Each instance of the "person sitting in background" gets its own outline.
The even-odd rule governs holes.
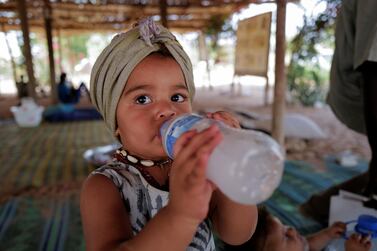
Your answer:
[[[85,83],[85,82],[82,81],[80,84],[79,88],[77,89],[80,91],[80,95],[83,96],[88,96],[89,98],[90,93],[89,95],[89,91]]]
[[[18,91],[18,96],[20,99],[26,97],[28,97],[29,96],[28,91],[28,87],[27,82],[24,81],[24,75],[21,75],[20,77],[20,81],[16,83],[16,84]]]
[[[224,243],[223,251],[317,251],[326,250],[325,247],[333,240],[342,236],[346,229],[346,224],[341,222],[337,222],[327,228],[306,237],[301,236],[294,228],[283,225],[280,220],[269,213],[265,207],[258,207],[258,222],[253,237],[241,246],[232,246]],[[353,234],[345,242],[344,251],[367,251],[371,249],[371,242],[369,237],[362,237],[359,235]]]
[[[74,121],[87,120],[95,120],[103,118],[102,117],[95,108],[80,108],[75,106],[79,101],[81,96],[85,96],[88,91],[84,83],[82,81],[78,89],[73,88],[69,81],[67,81],[66,73],[63,72],[60,77],[60,81],[58,85],[58,92],[59,104],[53,105],[48,106],[44,112],[43,115],[44,120],[50,122]]]
[[[72,85],[67,79],[67,75],[63,72],[60,76],[60,81],[58,85],[58,97],[60,102],[64,104],[74,104],[78,103],[81,95],[80,94],[80,87],[79,89],[75,89]]]

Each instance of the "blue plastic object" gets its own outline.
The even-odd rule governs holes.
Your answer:
[[[377,217],[370,215],[360,215],[357,220],[351,221],[346,223],[347,225],[352,223],[356,223],[354,230],[355,232],[360,234],[364,236],[370,235],[371,238],[377,238]],[[348,237],[345,233],[343,238],[348,239]]]
[[[356,232],[361,234],[364,235],[369,235],[373,238],[377,238],[377,217],[376,217],[369,215],[360,215],[358,218],[357,225],[356,223],[355,230]]]

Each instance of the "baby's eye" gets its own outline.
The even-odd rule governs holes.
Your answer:
[[[138,96],[136,99],[136,103],[139,104],[147,104],[151,102],[151,101],[150,97],[149,97],[145,95],[140,95],[142,96]]]
[[[186,99],[187,98],[183,95],[179,94],[176,94],[171,97],[171,101],[175,102],[179,102],[180,103],[185,101]]]

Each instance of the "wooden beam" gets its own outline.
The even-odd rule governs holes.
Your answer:
[[[54,53],[53,49],[52,34],[52,12],[50,4],[48,0],[44,0],[43,12],[44,14],[44,20],[46,36],[48,52],[49,66],[50,84],[51,88],[50,97],[52,100],[53,105],[58,103],[58,98],[56,82],[55,71]]]
[[[130,28],[134,22],[132,19],[130,22],[118,23],[120,22],[87,22],[79,23],[72,20],[54,20],[54,29],[60,29],[63,31],[66,29],[74,29],[81,30],[86,29],[89,31],[93,31],[107,29],[111,31],[117,31],[126,30]],[[198,30],[206,26],[208,21],[207,19],[196,19],[194,20],[169,20],[171,30],[172,29],[185,27],[186,28],[192,28],[192,30]],[[28,22],[32,28],[43,27],[45,26],[43,20],[33,20]],[[6,29],[19,29],[17,23],[12,25],[5,25]]]
[[[285,33],[286,11],[287,0],[277,0],[277,7],[276,30],[276,48],[275,71],[275,84],[273,108],[272,131],[272,137],[284,148],[284,137],[285,139],[283,122],[285,111],[285,99],[286,85],[285,62],[285,50],[286,42]]]
[[[23,35],[24,46],[23,47],[23,53],[25,58],[28,77],[28,92],[29,96],[35,99],[36,99],[36,93],[35,91],[36,83],[34,75],[33,63],[30,42],[29,33],[29,29],[27,15],[27,7],[25,1],[26,0],[17,0],[17,5],[18,11],[21,21],[21,27]]]

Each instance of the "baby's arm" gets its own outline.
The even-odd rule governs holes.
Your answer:
[[[215,230],[219,235],[222,240],[231,245],[239,245],[247,241],[252,235],[254,233],[257,221],[257,209],[255,205],[248,206],[236,203],[227,198],[220,190],[216,190],[212,196],[211,205],[211,218]],[[218,112],[212,113],[207,113],[207,117],[221,121],[232,127],[240,128],[238,120],[231,114],[227,112],[222,111]]]
[[[352,234],[349,239],[345,242],[345,251],[368,251],[370,250],[372,245],[370,241],[370,237],[369,236],[363,237],[357,234]]]
[[[170,251],[185,250],[190,243],[200,222],[207,216],[210,199],[214,188],[206,179],[205,173],[209,154],[221,140],[221,135],[216,127],[212,127],[200,133],[190,132],[185,134],[175,143],[178,147],[177,154],[170,175],[170,200],[167,206],[160,210],[146,225],[139,234],[133,237],[128,214],[122,201],[118,190],[112,182],[106,177],[99,175],[92,176],[85,182],[81,196],[81,213],[87,250],[101,251],[106,250],[133,250],[138,251],[149,250],[160,251],[158,250]]]
[[[307,237],[308,244],[309,242],[310,251],[319,251],[323,249],[331,240],[341,237],[342,235],[346,229],[346,224],[341,222],[335,222],[333,225],[328,228],[322,230]]]
[[[250,239],[255,230],[258,215],[257,211],[256,206],[251,206],[239,204],[232,201],[225,196],[220,190],[216,190],[212,196],[211,207],[211,219],[213,223],[214,230],[218,233],[221,239],[225,242],[232,245],[240,245]]]
[[[164,208],[155,216],[137,236],[133,237],[129,217],[120,196],[119,191],[111,181],[107,177],[100,175],[94,175],[85,182],[81,196],[81,213],[86,244],[86,250],[90,251],[111,250],[183,250],[184,244],[190,241],[197,226],[190,226],[182,219],[176,218]],[[165,236],[175,236],[174,241]],[[177,242],[182,245],[173,245]],[[186,225],[186,229],[181,227]]]

